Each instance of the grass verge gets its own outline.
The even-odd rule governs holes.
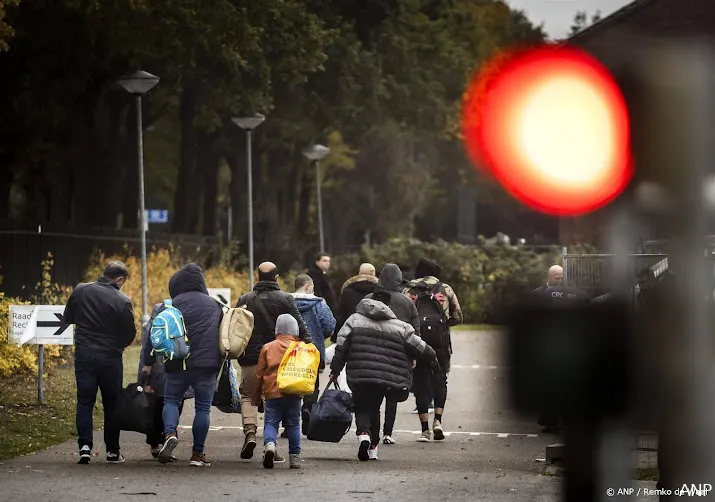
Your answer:
[[[76,389],[73,366],[55,368],[44,380],[46,405],[37,404],[37,380],[35,375],[20,375],[0,380],[0,460],[11,458],[35,452],[68,440],[76,436],[75,416],[76,396]],[[132,346],[124,352],[124,385],[136,380],[139,351],[139,346]],[[99,394],[94,411],[95,426],[101,426],[103,413]]]

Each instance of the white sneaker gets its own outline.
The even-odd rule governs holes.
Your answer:
[[[371,437],[367,434],[363,434],[358,437],[359,445],[358,457],[360,461],[365,461],[369,460],[369,451],[371,444]]]
[[[270,442],[265,445],[265,449],[263,463],[264,468],[268,469],[272,469],[274,466],[274,461],[276,449],[276,443]]]
[[[383,444],[388,445],[392,445],[396,444],[396,442],[391,436],[387,435],[385,435],[382,440]]]
[[[431,441],[431,431],[427,430],[423,432],[417,440],[417,442],[422,442],[427,443]]]
[[[378,448],[376,445],[375,447],[371,447],[368,451],[368,459],[371,460],[378,460]]]
[[[91,450],[89,446],[88,445],[84,445],[80,450],[78,464],[80,464],[85,465],[90,463],[91,459]]]

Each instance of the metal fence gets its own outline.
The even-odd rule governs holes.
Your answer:
[[[565,246],[562,253],[564,276],[564,284],[582,289],[590,295],[593,301],[603,301],[610,295],[608,286],[611,273],[612,262],[616,255],[612,254],[569,254]],[[639,292],[639,288],[637,278],[640,273],[649,268],[657,279],[668,270],[668,255],[657,253],[642,253],[631,255],[633,286],[632,292],[634,300]],[[634,448],[639,451],[658,451],[658,432],[647,430],[640,430],[635,439]]]
[[[606,296],[609,292],[609,280],[612,276],[612,270],[614,254],[569,254],[565,246],[562,254],[564,274],[564,284],[584,290],[594,299]],[[668,269],[668,254],[647,254],[631,254],[633,266],[632,275],[634,287],[633,293],[638,294],[637,276],[640,272],[650,267],[656,278]]]

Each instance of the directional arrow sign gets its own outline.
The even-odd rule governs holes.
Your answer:
[[[65,306],[33,305],[10,305],[9,342],[15,344],[60,345],[73,345],[74,326],[64,323],[64,312]]]
[[[64,322],[64,315],[60,313],[54,313],[57,319],[56,321],[37,321],[36,326],[39,328],[57,328],[57,329],[52,336],[58,336],[62,334],[69,326],[69,325]]]

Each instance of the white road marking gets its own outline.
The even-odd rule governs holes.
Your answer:
[[[495,436],[500,439],[506,439],[512,437],[538,438],[539,434],[513,433],[485,432],[450,431],[445,431],[444,433],[446,437],[453,435],[485,436]],[[231,430],[242,430],[242,426],[210,426],[210,431]],[[395,430],[394,433],[420,435],[423,431],[415,430]],[[179,425],[178,429],[190,429],[193,427],[189,425]],[[354,428],[349,431],[351,432],[355,432]]]

